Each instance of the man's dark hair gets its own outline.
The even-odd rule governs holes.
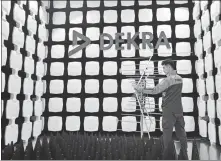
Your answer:
[[[170,65],[175,71],[176,69],[176,67],[174,61],[169,59],[165,59],[167,60],[162,61],[161,65]]]

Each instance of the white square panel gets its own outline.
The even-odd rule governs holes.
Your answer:
[[[62,129],[62,117],[56,116],[50,116],[48,119],[48,130],[51,131],[61,131]]]
[[[52,19],[53,24],[57,25],[64,24],[65,24],[66,18],[66,13],[64,12],[53,12],[53,21]]]
[[[194,117],[190,116],[184,116],[185,126],[185,131],[187,132],[191,132],[195,131],[195,124]]]
[[[117,117],[111,116],[105,116],[103,117],[102,126],[104,131],[113,132],[113,131],[117,131],[118,119]]]
[[[99,80],[93,79],[89,79],[85,81],[85,93],[87,93],[94,94],[99,92]]]
[[[111,45],[113,46],[110,48],[111,49],[105,50],[103,52],[104,57],[109,58],[113,58],[117,57],[117,50],[115,49],[115,45]]]
[[[135,62],[133,61],[122,61],[121,66],[120,70],[119,68],[121,74],[124,75],[135,75],[135,68],[136,70]]]
[[[55,28],[57,29],[53,29],[52,32],[52,41],[64,41],[65,39],[65,29],[59,28]]]
[[[100,5],[100,1],[87,1],[87,7],[92,7],[93,8],[101,6]]]
[[[60,94],[63,93],[64,87],[64,85],[63,80],[51,80],[50,83],[50,93],[56,94]]]
[[[79,8],[83,7],[83,2],[85,1],[70,1],[70,7],[73,8]]]
[[[124,48],[121,52],[121,56],[124,57],[135,57],[135,48],[131,43],[131,47],[129,50],[127,44],[122,44],[123,49]]]
[[[205,95],[206,93],[205,94],[206,90],[205,92],[206,87],[205,80],[199,79],[197,81],[197,90],[200,96],[201,95]]]
[[[25,78],[24,81],[23,86],[23,90],[24,94],[28,95],[32,95],[33,93],[34,81],[33,80],[29,78]]]
[[[78,58],[81,58],[82,56],[82,50],[79,51],[70,56],[68,57],[72,59]],[[74,45],[70,45],[69,48],[68,52],[69,52],[75,48],[77,48],[72,46]]]
[[[157,11],[157,20],[160,21],[170,21],[171,19],[171,15],[170,8],[158,8]]]
[[[159,5],[166,5],[170,4],[170,0],[163,0],[165,1],[160,0],[156,0],[158,6]]]
[[[121,123],[122,127],[122,131],[127,132],[131,132],[136,131],[137,127],[137,124],[136,117],[132,116],[124,116],[126,117],[122,117],[122,122]]]
[[[138,0],[139,6],[145,6],[153,4],[152,3],[152,1],[148,1]]]
[[[203,13],[201,19],[202,24],[202,28],[205,32],[208,26],[209,28],[210,22],[210,17],[209,10],[205,10],[207,11]]]
[[[80,98],[70,97],[72,98],[67,98],[66,107],[67,112],[80,112],[81,106],[81,102]]]
[[[2,66],[6,65],[7,59],[7,49],[3,44],[2,48],[2,52],[1,59]]]
[[[115,35],[117,32],[117,27],[115,26],[105,26],[103,30],[103,33],[109,33],[107,34],[111,35],[112,38],[115,39]],[[105,36],[103,36],[104,40],[109,40],[109,38]]]
[[[122,111],[127,112],[135,112],[136,108],[136,98],[134,97],[123,97],[121,103],[121,105]]]
[[[189,42],[180,42],[176,43],[176,55],[179,56],[189,56],[191,53],[191,47]]]
[[[194,34],[195,38],[199,38],[200,37],[202,33],[202,29],[201,22],[202,21],[198,20],[196,22],[195,20],[194,30]]]
[[[158,55],[162,57],[167,57],[172,56],[172,45],[170,42],[169,44],[171,48],[170,49],[166,47],[168,46],[164,45],[160,45],[157,50],[158,50]]]
[[[80,129],[80,117],[78,116],[67,116],[66,119],[66,123],[65,121],[66,125],[66,130],[69,131],[79,131]]]
[[[134,10],[128,9],[124,10],[121,10],[121,21],[127,23],[134,22],[135,18],[135,14]]]
[[[33,135],[34,137],[38,137],[41,133],[43,128],[42,125],[43,127],[42,120],[38,120],[34,122],[33,129]]]
[[[94,112],[98,112],[99,110],[99,99],[97,98],[87,98],[86,97],[84,106],[85,108],[85,112],[94,113]]]
[[[169,25],[158,25],[157,28],[157,36],[159,37],[162,31],[163,32],[164,32],[166,36],[166,38],[171,38],[172,30],[171,31],[171,26]]]
[[[42,39],[42,41],[47,41],[48,37],[48,32],[46,31],[48,31],[45,27],[45,25],[40,24],[38,30],[38,34],[40,39]],[[52,39],[56,41],[57,38],[58,39],[60,38],[58,36],[54,36],[54,34],[59,34],[63,36],[62,34],[66,31],[64,29],[60,29],[56,30],[58,29],[53,29],[52,36],[53,34]],[[55,30],[57,31],[54,31]],[[58,41],[60,40],[57,40]]]
[[[221,51],[221,47],[220,47],[214,51],[214,59],[215,67],[219,67],[217,68],[221,67],[221,53],[220,55]]]
[[[52,45],[51,50],[51,57],[54,58],[63,58],[64,56],[65,50],[63,45]]]
[[[81,62],[69,62],[68,65],[68,75],[72,76],[76,76],[81,75],[82,71],[82,66]]]
[[[207,94],[211,94],[215,93],[214,80],[213,76],[209,76],[208,78],[207,76],[206,83],[206,88]]]
[[[210,122],[208,124],[208,132],[209,130],[208,136],[211,143],[216,143],[217,139],[216,141],[216,126]]]
[[[189,38],[190,36],[190,30],[189,25],[176,25],[175,31],[177,39],[178,38]]]
[[[199,57],[201,56],[202,53],[203,55],[203,43],[202,39],[199,39],[195,42],[194,49],[195,54]]]
[[[69,19],[70,23],[71,24],[81,24],[83,21],[83,12],[81,11],[73,11],[71,12],[70,13]]]
[[[188,3],[188,0],[181,0],[183,1],[178,0],[174,0],[174,3],[177,4],[184,4]]]
[[[117,11],[115,10],[105,10],[104,13],[103,17],[104,21],[104,23],[117,23],[117,16],[118,18]]]
[[[154,132],[155,130],[156,125],[156,121],[154,117],[145,117],[144,121],[143,119],[144,123],[143,121],[143,127],[142,127],[144,132]]]
[[[46,66],[47,68],[46,63],[45,65],[42,61],[38,61],[40,62],[37,62],[36,67],[36,75],[40,77],[43,77],[45,75],[46,71]]]
[[[76,27],[72,27],[74,28],[70,28],[69,31],[69,40],[72,41],[73,41],[73,31],[77,32],[81,34],[83,34],[82,28]],[[80,41],[81,40],[77,35],[76,38],[77,36],[77,41]],[[73,45],[72,44],[72,46],[73,46]]]
[[[130,39],[131,38],[135,35],[135,27],[133,26],[122,26],[121,29],[121,33],[123,33],[123,36],[121,36],[117,39],[121,39],[119,40],[123,39],[127,39],[129,36],[128,34],[130,34]],[[122,50],[122,52],[127,48],[126,45],[124,50]],[[117,38],[114,36],[115,42]]]
[[[215,81],[216,91],[217,93],[221,93],[221,82],[220,84],[221,80],[221,74],[219,74],[215,76]]]
[[[205,59],[204,63],[205,61],[205,71],[208,72],[212,71],[213,70],[213,66],[214,62],[213,63],[213,58],[212,54],[207,54],[204,59]]]
[[[16,75],[11,75],[9,76],[8,87],[8,92],[12,94],[16,94],[20,93],[21,85],[21,78]]]
[[[201,136],[205,138],[207,137],[207,122],[203,120],[200,120],[199,118],[199,132],[200,136]]]
[[[99,75],[99,69],[100,71],[99,62],[93,61],[89,61],[91,62],[86,62],[85,71],[86,75],[91,75],[91,76],[95,75]]]
[[[68,93],[72,93],[76,94],[77,93],[81,93],[82,88],[82,84],[80,79],[69,79],[67,85],[67,91]]]
[[[29,141],[27,140],[31,137],[32,129],[32,123],[30,122],[26,122],[22,124],[21,137],[22,140],[27,141]]]
[[[182,101],[183,111],[186,112],[193,112],[194,106],[193,98],[187,97],[182,97]]]
[[[193,83],[192,79],[187,78],[183,78],[183,82],[182,93],[192,93],[193,91]]]
[[[23,108],[22,112],[22,116],[24,117],[28,117],[32,116],[33,112],[33,101],[29,100],[24,100],[22,110]]]
[[[55,8],[60,8],[58,9],[62,8],[66,8],[67,2],[68,1],[63,1],[59,0],[61,1],[54,1],[53,4],[54,9]]]
[[[133,6],[134,4],[134,0],[129,1],[123,0],[121,1],[119,2],[121,2],[121,6]]]
[[[34,114],[35,116],[39,116],[40,117],[42,115],[43,111],[43,102],[38,100],[39,101],[35,101],[34,104]]]
[[[99,57],[100,50],[99,49],[99,45],[97,44],[91,44],[87,46],[86,51],[86,57],[89,58],[95,58]]]
[[[139,22],[151,22],[153,18],[153,16],[152,9],[140,9],[138,13]]]
[[[199,18],[200,12],[200,3],[195,3],[193,10],[193,20],[197,20],[195,19]]]
[[[142,43],[138,46],[140,47],[139,52],[140,57],[148,57],[153,56],[153,54],[154,48],[152,43],[150,43],[150,47],[148,44],[144,44],[146,45],[146,50]]]
[[[48,24],[49,19],[48,21],[48,15],[47,11],[46,11],[44,6],[40,6],[39,9],[39,13],[40,19],[44,24]],[[45,2],[43,1],[42,1],[43,3]],[[47,3],[47,2],[46,1],[46,3]]]
[[[181,60],[177,61],[176,68],[177,66],[177,73],[180,74],[191,74],[192,70],[192,65],[190,60]]]
[[[215,101],[214,100],[210,100],[210,98],[207,102],[207,109],[209,118],[215,118],[216,116],[216,112]]]
[[[175,20],[178,21],[188,21],[189,19],[189,9],[184,7],[178,7],[180,8],[176,8],[175,11]]]
[[[9,119],[16,119],[19,115],[19,110],[20,106],[19,105],[19,101],[17,100],[8,100],[6,104],[6,118]]]
[[[107,79],[103,81],[103,92],[106,93],[110,94],[117,93],[117,86],[118,88],[117,80],[113,79]]]
[[[24,9],[20,7],[17,3],[15,3],[13,11],[14,19],[14,20],[23,26],[25,22],[25,13]]]
[[[100,21],[100,11],[92,10],[94,11],[88,11],[86,17],[87,23],[93,23],[91,24],[95,23],[99,23]]]
[[[13,28],[12,43],[16,45],[20,48],[22,48],[24,44],[24,33],[21,31],[16,27]]]
[[[53,62],[52,64],[51,62],[50,73],[52,76],[62,76],[64,73],[64,63],[57,62]]]
[[[135,81],[132,79],[122,79],[121,84],[121,89],[122,93],[134,93],[135,92],[133,87],[131,81]]]
[[[3,73],[1,73],[1,77],[2,75],[1,80],[2,80],[1,85],[2,93],[4,91],[5,87],[5,74]]]
[[[37,15],[38,9],[38,2],[36,1],[28,1],[29,5],[29,8],[31,12],[35,15]]]
[[[11,7],[11,1],[2,1],[2,11],[7,12],[5,13],[9,14]]]
[[[10,67],[18,71],[21,70],[22,66],[22,55],[21,54],[16,52],[17,51],[11,50],[10,61]]]
[[[219,1],[213,1],[211,5],[210,12],[212,13],[210,13],[212,21],[213,20],[215,20],[215,19],[219,14],[220,16],[221,11],[221,7],[219,6],[221,6],[221,2]]]
[[[32,54],[36,53],[35,52],[35,41],[31,36],[27,36],[26,39],[25,44],[26,42],[26,50]]]
[[[9,35],[9,23],[3,19],[2,19],[1,23],[2,21],[2,31],[1,32],[2,36],[2,40],[7,40]]]
[[[103,75],[114,76],[112,75],[117,75],[117,69],[118,71],[117,62],[111,61],[106,61],[108,62],[104,62],[103,67]]]
[[[62,112],[63,106],[63,99],[62,98],[54,97],[56,98],[51,98],[50,97],[49,102],[48,109],[49,107],[49,112]]]
[[[221,28],[221,21],[218,21],[217,24],[212,27],[212,34],[213,42],[216,43],[221,40],[221,36],[220,32]]]
[[[140,34],[139,33],[139,38],[141,39],[146,35],[144,33],[146,32],[154,34],[153,33],[153,27],[149,25],[142,25],[144,26],[139,26],[139,30]],[[148,35],[147,34],[145,38],[147,39],[150,39],[150,36]]]
[[[201,117],[205,116],[206,112],[206,101],[205,101],[200,98],[197,99],[198,115]]]
[[[88,27],[86,30],[86,36],[92,41],[99,40],[100,32],[99,28],[95,27]]]
[[[92,116],[87,116],[86,118],[85,116],[84,123],[84,131],[90,131],[90,132],[94,131],[98,131],[99,121],[98,122],[98,117]]]
[[[118,103],[117,98],[111,97],[105,97],[103,100],[103,104],[102,108],[103,106],[103,111],[108,112],[116,112],[118,108]]]
[[[45,59],[47,56],[46,54],[48,53],[48,50],[47,50],[47,53],[46,53],[46,46],[43,45],[43,43],[38,43],[38,46],[37,46],[37,55],[42,60],[42,59]],[[51,54],[52,55],[52,54]],[[53,56],[52,57],[53,57]]]
[[[139,68],[140,74],[143,74],[144,72],[145,69],[145,73],[148,74],[153,74],[154,72],[154,63],[155,62],[146,60],[144,61],[140,61]]]
[[[11,144],[12,141],[14,145],[17,141],[18,139],[18,125],[16,124],[11,124],[13,125],[6,126],[5,133],[5,138],[4,136],[5,144],[6,145]]]
[[[104,1],[104,6],[107,7],[112,7],[117,6],[118,1]]]

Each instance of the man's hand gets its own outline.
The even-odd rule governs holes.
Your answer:
[[[143,91],[143,88],[138,86],[135,86],[134,88],[135,92],[140,93],[144,92]]]

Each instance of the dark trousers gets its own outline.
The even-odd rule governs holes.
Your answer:
[[[184,156],[185,159],[188,159],[187,152],[187,138],[185,130],[185,123],[184,119],[183,114],[175,114],[172,112],[166,110],[164,111],[163,112],[162,124],[163,132],[163,140],[164,148],[163,159],[165,159],[167,158],[168,150],[170,150],[168,147],[172,139],[173,127],[175,127],[175,129],[176,135],[180,142],[181,146],[181,151]]]

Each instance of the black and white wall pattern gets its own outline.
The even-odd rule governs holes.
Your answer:
[[[139,109],[134,102],[130,102],[134,90],[126,74],[133,75],[138,74],[135,70],[144,68],[147,61],[147,57],[153,55],[150,66],[155,67],[161,67],[161,61],[167,58],[171,58],[177,60],[176,64],[178,72],[183,78],[184,82],[182,99],[185,115],[186,126],[185,126],[188,136],[195,136],[199,135],[198,126],[198,114],[197,101],[198,95],[196,87],[197,75],[195,69],[197,57],[194,53],[194,21],[192,16],[194,3],[187,1],[101,1],[51,1],[49,11],[49,23],[47,27],[49,34],[47,45],[48,49],[48,54],[45,60],[47,64],[47,73],[45,77],[46,85],[46,92],[44,96],[46,105],[44,113],[45,121],[45,132],[55,132],[64,130],[69,131],[75,131],[123,133],[141,131],[138,123],[141,118],[134,116],[122,116],[122,114],[140,114]],[[101,33],[109,33],[114,37],[115,33],[126,33],[131,31],[132,35],[136,32],[149,32],[153,33],[154,39],[152,43],[155,47],[161,30],[165,32],[172,48],[167,50],[165,46],[160,46],[159,49],[134,50],[136,49],[117,51],[113,45],[110,50],[102,51],[99,50],[99,37]],[[87,48],[69,57],[68,52],[73,49],[72,42],[72,31],[74,30],[90,38],[92,42]],[[150,128],[152,135],[160,135],[162,130],[160,123],[161,117],[152,115],[152,119],[154,123]],[[160,95],[156,96],[150,96],[151,106],[158,109],[152,111],[159,113],[161,112],[160,105],[162,100]],[[153,86],[159,82],[149,79],[147,85]],[[134,60],[130,58],[140,57],[145,58],[142,60]],[[135,41],[141,45],[141,37]],[[162,69],[156,73],[163,74]],[[122,46],[127,45],[123,42]]]
[[[42,133],[44,121],[43,120],[42,113],[45,107],[42,100],[43,90],[43,83],[42,78],[45,73],[45,69],[43,61],[46,56],[46,47],[44,44],[48,37],[45,25],[48,19],[45,7],[48,2],[34,1],[35,0],[29,1],[24,0],[22,1],[2,1],[2,45],[2,104],[1,108],[2,114],[1,113],[2,127],[1,131],[2,141],[2,148],[6,145],[12,142],[15,143],[18,141],[23,140],[26,144],[29,138],[35,139]]]
[[[195,53],[199,59],[196,62],[196,66],[197,74],[199,77],[197,80],[197,90],[199,94],[198,100],[199,118],[207,116],[206,120],[199,119],[199,130],[200,136],[209,138],[210,142],[215,143],[221,144],[221,129],[220,125],[221,115],[221,88],[220,84],[221,80],[221,27],[221,1],[199,1],[195,3],[193,13],[193,17],[195,21],[194,30],[194,34],[197,39],[195,43]]]
[[[48,18],[45,8],[47,1],[2,1],[3,12],[2,27],[2,131],[2,146],[11,142],[16,142],[21,139],[26,141],[31,137],[35,138],[41,134],[64,131],[79,131],[126,134],[131,134],[141,130],[139,126],[140,117],[125,115],[141,115],[135,102],[131,102],[134,90],[127,75],[133,76],[141,73],[136,71],[144,69],[148,56],[153,56],[149,67],[160,67],[156,73],[150,69],[149,73],[162,75],[161,61],[169,57],[176,60],[177,71],[183,78],[184,83],[182,93],[182,100],[186,124],[185,128],[189,136],[200,136],[208,138],[212,143],[220,143],[221,131],[220,123],[221,115],[221,94],[220,83],[221,76],[220,39],[220,1],[199,1],[194,2],[185,0],[169,1],[87,1],[50,1],[48,12]],[[165,46],[160,46],[159,49],[124,50],[120,51],[115,50],[115,46],[105,51],[99,51],[99,37],[101,33],[109,33],[114,37],[115,33],[140,32],[153,32],[153,46],[156,46],[160,31],[165,32],[172,48],[167,50]],[[68,52],[73,49],[72,42],[72,33],[73,29],[87,36],[93,41],[90,46],[69,57]],[[161,119],[160,115],[152,115],[151,117],[154,123],[150,128],[152,136],[158,136],[162,134]],[[158,113],[162,112],[160,105],[162,101],[161,95],[153,96],[149,95],[148,99],[153,112]],[[146,86],[153,87],[161,80],[148,79]],[[141,46],[141,35],[135,42]],[[126,46],[126,41],[120,45]]]

